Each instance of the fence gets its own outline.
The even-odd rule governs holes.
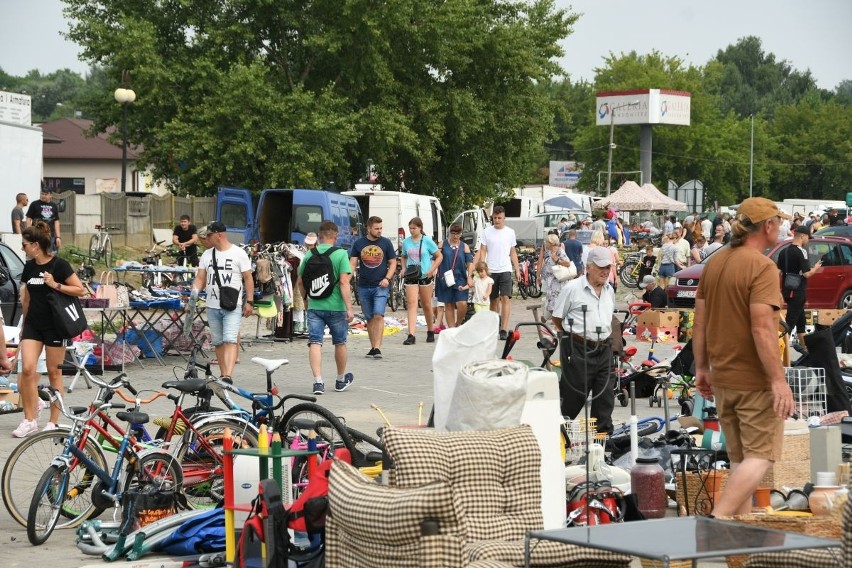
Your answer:
[[[65,242],[86,249],[97,224],[112,228],[110,235],[114,247],[149,248],[152,243],[153,229],[173,229],[178,223],[181,215],[187,214],[198,228],[215,220],[215,197],[182,197],[169,194],[164,196],[114,193],[104,193],[92,195],[78,195],[70,190],[55,197],[60,205],[60,217],[61,233]]]

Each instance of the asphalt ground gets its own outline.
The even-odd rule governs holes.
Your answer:
[[[404,346],[405,331],[387,334],[382,345],[383,359],[365,359],[370,346],[366,335],[351,335],[348,343],[349,355],[348,369],[356,379],[347,391],[338,393],[333,390],[334,365],[331,345],[327,343],[323,350],[323,365],[327,391],[317,401],[345,420],[347,425],[367,433],[373,433],[385,420],[373,406],[378,407],[389,422],[395,425],[425,423],[432,405],[433,385],[431,360],[435,344],[426,343],[426,329],[419,326],[416,345]],[[265,390],[265,375],[261,367],[251,362],[251,357],[286,358],[290,362],[276,371],[273,378],[282,393],[311,394],[312,378],[307,359],[307,345],[303,338],[290,343],[249,341],[255,336],[256,320],[250,317],[243,324],[244,349],[234,373],[234,382],[257,393]],[[102,563],[99,557],[83,555],[75,546],[75,536],[73,530],[57,530],[43,546],[33,547],[28,542],[25,529],[14,521],[3,507],[0,511],[0,550],[6,567],[35,566],[63,568]],[[165,357],[167,365],[162,367],[153,359],[143,360],[144,368],[137,364],[128,364],[127,371],[130,381],[139,390],[155,391],[164,382],[182,374],[185,359],[175,356]],[[0,415],[0,465],[4,465],[10,452],[19,441],[9,435],[23,416],[19,413]],[[511,353],[515,359],[540,363],[542,356],[536,345],[537,337],[532,328],[522,328],[521,338]],[[511,325],[532,320],[532,312],[526,308],[538,304],[539,300],[523,300],[513,299]],[[97,391],[88,389],[80,378],[73,393],[63,395],[67,403],[77,405],[89,404]],[[144,409],[152,416],[169,416],[174,406],[166,399],[159,399]],[[637,402],[637,414],[641,417],[661,415],[663,409],[650,407],[646,398]],[[629,407],[623,408],[616,402],[614,421],[616,426],[629,420]],[[672,343],[656,345],[655,355],[667,359],[675,354]],[[646,357],[650,344],[629,338],[627,342],[638,346],[637,360]],[[387,313],[391,317],[405,318],[404,311]],[[626,296],[622,291],[619,304],[624,308]],[[677,412],[677,403],[670,401],[671,412]],[[66,377],[66,385],[70,384],[71,377]],[[48,419],[43,416],[40,425]]]

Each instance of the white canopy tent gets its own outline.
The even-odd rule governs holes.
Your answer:
[[[601,200],[598,205],[605,207],[613,207],[623,211],[686,211],[687,205],[665,196],[650,183],[640,186],[632,181],[627,181],[616,191]]]

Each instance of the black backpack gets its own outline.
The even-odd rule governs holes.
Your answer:
[[[316,249],[312,251],[303,271],[303,284],[307,292],[308,297],[314,299],[325,299],[331,296],[337,283],[333,264],[330,258],[331,254],[335,251],[340,250],[339,247],[332,246],[323,253],[319,253]]]

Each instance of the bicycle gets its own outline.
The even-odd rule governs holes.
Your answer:
[[[521,277],[518,283],[518,290],[523,299],[529,298],[539,298],[543,293],[537,281],[537,274],[535,266],[536,258],[531,255],[522,255],[519,260],[520,275]]]
[[[84,476],[83,483],[86,488],[97,478],[91,492],[91,504],[93,508],[103,510],[111,506],[118,507],[124,494],[135,484],[139,486],[152,485],[159,489],[181,491],[183,483],[182,474],[174,457],[166,452],[154,449],[137,452],[132,441],[133,428],[127,428],[117,446],[117,458],[111,472],[106,466],[106,461],[99,446],[94,446],[101,454],[91,458],[86,451],[91,426],[98,424],[91,422],[98,412],[113,407],[109,402],[99,405],[95,411],[78,415],[66,407],[59,391],[48,386],[52,403],[58,404],[64,416],[72,421],[72,427],[65,437],[62,451],[53,459],[36,484],[29,507],[26,524],[28,540],[34,545],[44,544],[56,528],[60,515],[67,515],[66,500],[69,494],[77,496],[78,484],[71,484],[72,472],[82,465],[89,477]],[[121,420],[133,424],[143,424],[149,421],[148,415],[137,410],[142,402],[138,398],[132,411],[119,411],[116,416]],[[100,387],[115,390],[121,385],[130,386],[123,374],[110,385],[98,381]],[[77,515],[82,522],[84,515]]]
[[[103,259],[107,268],[113,267],[113,252],[111,240],[109,234],[109,230],[117,230],[120,228],[114,227],[107,227],[103,225],[97,224],[95,228],[97,232],[91,237],[89,245],[89,259],[92,265],[96,265],[99,260]]]
[[[404,285],[404,280],[402,276],[400,267],[398,265],[396,273],[391,280],[389,286],[390,287],[388,301],[388,305],[392,311],[396,311],[398,308],[407,309],[407,303]]]

